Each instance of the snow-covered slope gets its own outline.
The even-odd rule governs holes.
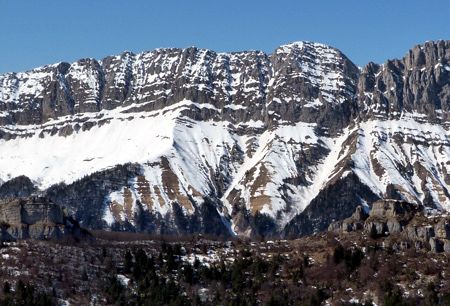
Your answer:
[[[202,49],[160,49],[140,54],[125,53],[99,61],[88,59],[71,64],[61,63],[22,73],[0,75],[0,184],[23,174],[44,193],[52,195],[78,213],[85,207],[89,212],[94,205],[96,210],[83,220],[86,226],[133,229],[156,232],[209,232],[212,220],[222,223],[224,229],[213,229],[216,234],[270,235],[280,231],[303,215],[312,222],[306,232],[319,230],[334,219],[348,216],[358,204],[369,205],[376,198],[396,197],[423,204],[433,209],[450,209],[448,186],[450,179],[447,169],[450,158],[447,112],[449,105],[449,42],[441,41],[416,47],[402,60],[390,61],[382,67],[371,63],[361,71],[338,50],[317,43],[299,42],[279,47],[271,56],[261,52],[219,53]],[[116,165],[138,164],[138,173],[125,174],[114,170]],[[332,212],[321,214],[317,206]],[[85,187],[92,191],[85,195]]]
[[[401,119],[387,120],[383,121],[375,120],[364,122],[359,126],[359,130],[356,151],[352,156],[354,164],[353,170],[361,178],[362,182],[368,186],[381,197],[385,197],[386,190],[390,184],[407,200],[414,203],[425,203],[431,206],[435,205],[440,209],[450,210],[450,199],[448,191],[450,180],[450,132],[447,126],[420,122],[410,116],[406,116]]]

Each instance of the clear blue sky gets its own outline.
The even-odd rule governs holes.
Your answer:
[[[71,62],[84,57],[100,58],[126,50],[139,52],[160,47],[185,47],[193,45],[218,51],[262,50],[271,53],[278,45],[299,40],[307,40],[325,43],[340,49],[358,65],[365,65],[368,61],[383,62],[389,58],[400,58],[412,47],[427,40],[450,39],[450,0],[314,0],[309,1],[293,0],[250,1],[242,0],[187,0],[181,1],[171,0],[148,1],[140,0],[66,0],[0,0],[0,73],[11,71],[20,71],[46,64],[62,61]]]

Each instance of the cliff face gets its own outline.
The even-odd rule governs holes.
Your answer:
[[[55,239],[70,238],[79,239],[88,234],[79,227],[77,222],[67,216],[61,207],[47,200],[49,199],[32,197],[26,199],[22,198],[4,201],[0,203],[0,213],[1,235],[0,240],[7,241],[19,239]]]
[[[14,200],[2,204],[0,210],[0,222],[7,223],[11,225],[24,224],[32,225],[38,223],[59,224],[63,224],[63,213],[60,207],[52,203],[45,203],[44,201],[37,199],[33,199],[29,202],[22,200]]]
[[[448,120],[450,104],[450,87],[449,80],[450,68],[449,64],[450,58],[450,41],[436,41],[417,46],[410,50],[402,60],[391,60],[382,65],[370,63],[362,70],[358,85],[358,103],[364,118],[377,117],[399,119],[407,113],[416,113],[423,121],[441,123]]]
[[[232,123],[245,123],[252,120],[265,122],[268,126],[280,120],[310,122],[322,121],[325,126],[337,123],[325,122],[324,117],[331,119],[333,110],[340,112],[346,108],[336,105],[349,102],[356,91],[358,68],[338,50],[321,44],[301,42],[279,47],[272,55],[256,51],[229,53],[219,53],[209,50],[195,48],[179,49],[160,49],[139,54],[125,53],[98,61],[94,59],[84,59],[71,64],[63,63],[43,67],[27,72],[0,75],[0,125],[13,125],[43,124],[51,120],[70,115],[93,113],[120,108],[128,113],[159,110],[186,100],[193,102],[183,112],[193,119],[207,120],[211,119],[228,121]],[[343,124],[348,123],[348,113],[345,118],[335,118]],[[66,135],[70,132],[58,132]]]
[[[0,197],[31,194],[38,189],[56,202],[66,205],[86,227],[109,228],[174,234],[200,232],[228,235],[279,235],[293,237],[323,230],[333,221],[349,217],[359,203],[368,207],[376,200],[386,198],[402,199],[440,211],[450,210],[450,140],[448,117],[450,98],[450,41],[435,41],[414,47],[404,58],[390,61],[382,65],[371,63],[360,69],[338,50],[320,43],[300,42],[281,46],[271,54],[255,51],[231,53],[219,53],[203,49],[160,49],[139,54],[125,53],[100,60],[86,59],[70,64],[60,63],[25,72],[0,75],[0,193]],[[28,188],[19,188],[22,180]]]

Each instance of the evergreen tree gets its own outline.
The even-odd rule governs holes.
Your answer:
[[[129,250],[127,250],[125,255],[124,262],[124,273],[130,273],[133,266],[133,256]]]
[[[10,283],[6,281],[4,284],[3,289],[3,293],[5,294],[9,294],[11,291],[11,287]]]

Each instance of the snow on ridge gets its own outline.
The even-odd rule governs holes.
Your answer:
[[[21,95],[34,95],[39,98],[45,88],[42,84],[42,80],[51,80],[53,76],[51,73],[44,71],[44,68],[39,68],[33,70],[29,72],[23,72],[11,74],[6,74],[0,75],[0,101],[8,103],[14,103],[19,104]]]
[[[206,48],[201,48],[194,46],[180,48],[174,47],[169,47],[153,48],[155,49],[134,53],[133,51],[125,50],[118,54],[105,57],[101,59],[96,59],[91,57],[81,58],[67,63],[71,66],[77,65],[81,62],[86,61],[96,61],[101,64],[107,57],[113,57],[116,59],[129,58],[131,57],[137,59],[145,58],[157,53],[165,53],[169,51],[178,51],[181,53],[187,50],[194,49],[198,50],[200,52],[208,52],[220,56],[235,56],[251,54],[268,55],[268,54],[260,50],[245,50],[241,51],[219,52]],[[336,49],[326,44],[308,41],[296,41],[279,46],[277,49],[294,48],[304,48],[305,46],[323,49]],[[0,74],[0,77],[22,74],[30,74],[47,70],[50,68],[54,68],[64,62],[57,62],[55,63],[39,66],[28,70],[17,72],[8,72]]]
[[[30,75],[34,73],[38,73],[46,71],[46,70],[58,67],[62,62],[56,62],[58,63],[49,64],[40,66],[30,69],[22,71],[16,72],[11,72],[1,73],[0,76],[0,80],[2,77],[24,75],[22,76],[29,75]]]
[[[336,53],[336,49],[328,45],[322,43],[307,41],[295,41],[290,43],[279,46],[275,51],[276,54],[284,53],[288,53],[292,52],[293,49],[300,49],[300,50],[308,48],[309,49],[316,49],[319,53],[321,49],[324,50],[335,50],[334,53]]]
[[[101,60],[89,59],[81,59],[67,65],[67,73],[61,74],[52,69],[48,70],[49,66],[56,68],[57,64],[37,68],[28,73],[10,74],[0,75],[0,102],[30,103],[41,96],[48,89],[49,81],[56,77],[60,87],[70,92],[74,88],[74,112],[93,111],[103,107],[102,92],[103,73],[107,77],[106,81],[104,102],[113,102],[114,107],[123,102],[127,105],[137,102],[145,103],[156,96],[167,98],[174,95],[173,86],[165,86],[161,89],[162,84],[174,84],[174,77],[182,83],[184,88],[193,88],[212,93],[215,100],[244,101],[258,99],[264,99],[273,80],[273,69],[270,56],[260,51],[251,51],[219,53],[206,49],[188,48],[183,49],[165,48],[135,54],[128,52]],[[309,55],[305,54],[297,60],[301,66],[301,76],[309,79],[312,84],[319,87],[325,101],[342,102],[340,97],[333,99],[334,91],[346,90],[341,72],[334,73],[323,67],[315,68],[306,63],[302,63],[302,58]],[[338,52],[331,48],[319,43],[301,42],[285,46],[309,45],[318,57],[314,65],[325,65],[333,62],[336,56],[333,52]],[[119,92],[111,90],[120,86]],[[17,111],[22,110],[18,106]]]

